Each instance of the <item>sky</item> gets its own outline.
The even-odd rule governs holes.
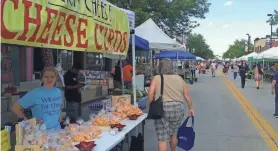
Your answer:
[[[273,13],[275,9],[278,10],[278,0],[208,0],[211,4],[210,8],[209,13],[206,14],[206,19],[202,20],[198,20],[201,25],[193,30],[193,32],[202,34],[211,48],[214,52],[214,54],[222,56],[224,52],[228,50],[229,46],[233,44],[236,39],[248,39],[247,32],[251,35],[252,44],[255,38],[262,38],[270,34],[270,25],[266,21],[270,18],[266,15]]]

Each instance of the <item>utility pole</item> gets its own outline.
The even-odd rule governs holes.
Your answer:
[[[251,38],[250,34],[247,33],[246,35],[248,36],[248,45],[247,43],[248,47],[248,53],[250,49],[250,46]]]
[[[273,25],[274,17],[273,19],[274,15],[273,14],[269,14],[266,16],[270,16],[271,17],[270,24],[271,28],[270,41],[270,48],[272,48],[272,41],[273,29]]]

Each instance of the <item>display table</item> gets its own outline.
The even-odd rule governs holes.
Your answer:
[[[98,145],[91,151],[108,151],[115,147],[118,144],[122,141],[123,141],[126,135],[132,130],[145,120],[147,118],[147,114],[145,112],[145,114],[137,118],[139,119],[135,120],[123,120],[121,123],[125,125],[126,125],[121,132],[120,132],[116,135],[112,135],[107,131],[102,132],[101,137],[100,139],[97,139],[95,143]],[[143,128],[143,137],[144,135],[144,125],[142,126]]]

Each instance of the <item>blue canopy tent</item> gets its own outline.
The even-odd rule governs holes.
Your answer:
[[[146,40],[136,35],[135,36],[135,47],[140,50],[147,51],[149,51],[149,42]],[[129,45],[132,45],[132,36],[130,36],[129,43]]]
[[[191,52],[179,51],[164,51],[160,52],[160,53],[153,56],[153,59],[164,59],[162,58],[177,59],[181,60],[184,59],[189,59],[196,60],[196,56],[190,53]]]

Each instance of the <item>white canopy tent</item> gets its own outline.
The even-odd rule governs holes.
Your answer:
[[[240,58],[237,59],[240,60],[248,60],[248,56],[247,55],[243,55],[245,56],[241,56]]]
[[[196,59],[198,61],[203,61],[206,60],[202,58],[197,56]]]
[[[256,59],[278,59],[278,47],[273,47],[269,49],[265,51],[264,51],[261,53],[257,55]]]
[[[135,28],[135,33],[136,35],[145,39],[149,41],[149,45],[150,49],[157,50],[167,50],[172,51],[170,50],[184,49],[184,51],[186,51],[183,46],[184,45],[179,44],[176,40],[171,38],[160,29],[151,18],[150,18],[139,26]]]

